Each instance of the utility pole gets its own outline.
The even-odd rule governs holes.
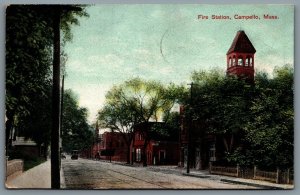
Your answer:
[[[190,137],[191,132],[192,124],[191,125],[192,121],[190,117],[189,120],[190,120],[188,129],[187,133],[187,137],[188,141],[187,144],[187,166],[186,173],[189,174],[190,172],[190,158],[191,142],[190,144],[191,140],[191,135]],[[193,89],[194,83],[192,82],[189,84],[187,84],[191,86],[190,89],[190,106],[192,110],[193,102]]]
[[[57,10],[53,17],[54,44],[53,55],[53,78],[52,101],[52,120],[51,143],[51,189],[60,189],[60,173],[59,148],[60,116],[60,24],[61,10],[59,5]]]
[[[45,5],[46,9],[51,6],[50,13],[52,14],[53,22],[54,41],[53,44],[53,77],[52,100],[52,120],[51,143],[51,189],[60,189],[60,150],[59,146],[60,136],[60,81],[60,25],[62,12],[78,11],[82,11],[82,8],[70,5]]]

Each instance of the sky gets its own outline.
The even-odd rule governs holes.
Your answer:
[[[238,30],[244,30],[256,50],[254,62],[256,71],[264,71],[272,74],[274,67],[279,67],[285,64],[294,64],[294,7],[290,5],[227,5],[175,4],[171,5],[165,4],[149,5],[151,4],[121,5],[114,4],[104,5],[99,4],[87,8],[89,18],[79,18],[80,26],[72,26],[73,40],[63,47],[68,56],[66,67],[65,89],[72,89],[78,96],[79,106],[89,108],[89,123],[95,122],[97,111],[104,105],[106,92],[114,85],[120,84],[127,80],[137,77],[150,80],[157,80],[165,84],[173,83],[180,84],[186,84],[190,82],[191,71],[219,69],[226,71],[226,54]],[[234,19],[235,14],[242,16],[249,16],[256,15],[259,19]],[[219,15],[228,16],[232,19],[212,19],[212,15]],[[264,19],[264,14],[275,16],[279,19]],[[198,19],[198,15],[206,15],[209,19]]]

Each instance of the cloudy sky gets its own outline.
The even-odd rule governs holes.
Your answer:
[[[80,26],[72,27],[73,41],[66,44],[64,49],[68,56],[66,67],[67,76],[65,80],[65,88],[73,90],[79,96],[79,105],[89,109],[89,120],[92,124],[95,120],[97,111],[102,107],[105,99],[105,93],[115,84],[119,84],[133,77],[158,80],[167,84],[171,82],[178,83],[189,83],[191,72],[195,70],[208,70],[216,68],[226,70],[226,54],[238,30],[244,30],[256,49],[255,60],[256,71],[265,71],[271,73],[275,66],[281,66],[288,63],[293,64],[294,56],[294,6],[272,5],[262,5],[256,6],[242,5],[143,5],[110,5],[95,5],[87,8],[90,18],[80,18]],[[233,17],[237,14],[242,16],[255,15],[261,19],[238,20]],[[230,20],[211,20],[212,15],[230,16]],[[280,19],[270,20],[264,19],[264,14],[275,15]],[[207,15],[209,19],[198,19],[198,15]]]

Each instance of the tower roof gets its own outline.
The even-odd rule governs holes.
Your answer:
[[[256,51],[254,47],[249,39],[243,30],[239,30],[241,31],[238,31],[227,53],[228,54],[232,53],[233,52],[250,53],[255,53]]]

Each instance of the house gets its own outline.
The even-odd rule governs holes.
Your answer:
[[[181,106],[180,109],[181,126],[180,139],[180,145],[179,166],[186,167],[189,160],[189,166],[198,169],[204,169],[208,168],[210,162],[217,162],[222,163],[222,159],[224,159],[225,148],[224,147],[224,140],[234,135],[219,135],[204,133],[201,129],[207,128],[204,123],[199,120],[192,120],[186,117],[184,113],[185,106]],[[240,30],[237,33],[229,49],[226,54],[227,60],[227,70],[226,72],[227,76],[235,76],[238,78],[245,79],[246,82],[254,84],[254,55],[256,51],[250,40],[244,31]],[[241,144],[237,138],[237,144]],[[236,136],[238,137],[238,133]]]
[[[138,163],[140,164],[145,163],[144,161],[145,159],[147,165],[173,165],[178,163],[179,157],[179,149],[178,136],[178,132],[175,132],[172,136],[171,134],[167,135],[163,135],[154,130],[154,128],[164,128],[163,123],[153,122],[149,122],[147,123],[141,123],[135,126],[134,129],[135,134],[131,144],[130,151],[130,158],[133,163]]]
[[[15,151],[21,151],[23,155],[25,155],[35,157],[40,157],[44,156],[45,152],[45,150],[47,150],[47,148],[45,148],[43,144],[40,146],[37,145],[34,141],[30,139],[26,139],[25,137],[16,136],[15,138],[16,139],[12,141],[12,147],[13,147]]]
[[[124,162],[128,161],[127,160],[127,152],[128,150],[122,134],[118,132],[106,132],[100,135],[102,140],[94,146],[94,151],[98,151],[93,153],[95,158],[99,157],[99,159],[115,161]],[[100,156],[95,156],[98,155]]]
[[[126,143],[124,140],[124,134],[123,134],[119,132],[115,132],[107,131],[109,129],[105,129],[105,131],[101,134],[99,129],[98,122],[96,124],[94,141],[90,147],[82,150],[80,154],[80,157],[85,158],[90,158],[100,160],[106,160],[123,162],[127,162],[127,158],[128,146],[127,148]]]

